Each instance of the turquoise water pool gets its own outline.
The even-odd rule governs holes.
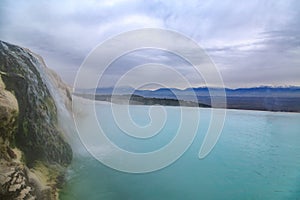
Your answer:
[[[62,200],[76,199],[99,200],[163,200],[170,199],[174,200],[217,199],[273,199],[300,199],[300,114],[251,111],[228,110],[222,134],[217,144],[211,153],[203,159],[198,158],[199,149],[207,129],[210,116],[210,109],[201,109],[201,118],[196,138],[188,150],[176,162],[165,168],[154,172],[142,174],[133,174],[120,172],[105,166],[88,154],[84,153],[76,155],[67,175],[67,182],[60,194]],[[180,109],[175,107],[167,107],[166,111],[168,115],[165,125],[161,133],[150,140],[134,141],[126,141],[126,136],[122,136],[121,130],[112,124],[113,117],[105,112],[105,105],[98,105],[97,110],[97,115],[107,114],[107,117],[103,121],[105,132],[111,133],[108,137],[121,147],[133,151],[150,151],[162,147],[174,136],[174,132],[178,126],[180,118]],[[142,125],[149,123],[149,116],[144,114],[149,107],[145,106],[131,106],[131,114],[136,121]],[[137,145],[128,145],[132,143]]]

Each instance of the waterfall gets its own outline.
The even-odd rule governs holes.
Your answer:
[[[86,151],[81,143],[76,131],[75,124],[73,119],[72,110],[71,88],[64,83],[58,75],[47,67],[42,57],[34,53],[27,49],[28,53],[33,57],[29,58],[39,72],[42,79],[44,83],[47,87],[51,95],[55,102],[57,110],[57,118],[59,127],[63,130],[63,135],[68,143],[72,146],[73,152],[77,154],[81,154]]]

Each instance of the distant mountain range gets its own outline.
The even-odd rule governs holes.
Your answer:
[[[287,87],[278,87],[260,86],[262,87],[244,88],[233,89],[227,88],[224,89],[220,88],[209,88],[205,87],[181,89],[173,88],[162,88],[155,90],[136,90],[130,87],[118,88],[100,88],[84,90],[76,90],[75,93],[82,94],[92,94],[96,93],[96,100],[102,99],[106,95],[110,95],[114,93],[114,95],[126,95],[131,94],[145,98],[139,98],[139,105],[143,100],[145,105],[149,105],[149,102],[155,104],[159,101],[161,105],[174,105],[173,99],[180,101],[194,102],[200,105],[206,105],[209,107],[221,108],[255,110],[275,111],[296,112],[300,112],[300,87],[295,86]],[[220,98],[225,90],[226,96],[226,103],[224,106],[224,98]],[[219,103],[212,105],[211,100],[212,96]]]
[[[300,97],[300,87],[296,86],[285,87],[281,87],[259,86],[261,87],[244,88],[232,89],[228,88],[222,89],[224,88],[210,88],[206,87],[192,88],[183,89],[171,88],[162,88],[155,90],[136,90],[133,88],[128,87],[118,88],[115,89],[111,87],[82,90],[78,93],[94,93],[96,90],[96,94],[102,94],[109,95],[113,93],[120,95],[127,94],[134,94],[146,97],[169,98],[184,98],[186,101],[188,97],[195,94],[197,96],[210,96],[209,92],[213,92],[217,96],[222,94],[222,90],[226,92],[226,96],[233,97],[241,97],[239,96],[246,97]]]

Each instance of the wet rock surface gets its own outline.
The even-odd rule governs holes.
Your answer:
[[[41,71],[46,70],[42,58],[23,48],[0,41],[0,154],[0,199],[57,199],[57,185],[61,184],[62,180],[60,180],[65,169],[72,160],[72,151],[70,146],[66,141],[62,131],[58,124],[57,113],[57,106],[53,96],[46,84],[44,75]]]
[[[1,172],[0,181],[1,186],[0,191],[1,199],[7,199],[30,200],[37,199],[36,190],[33,186],[33,183],[30,183],[28,176],[25,169],[23,165],[18,163],[7,163],[9,162],[3,163],[2,161],[1,165],[2,169],[1,167],[0,174]]]

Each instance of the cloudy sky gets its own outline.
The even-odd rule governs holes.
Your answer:
[[[247,87],[263,85],[283,86],[292,85],[300,85],[300,1],[294,0],[255,0],[249,1],[227,0],[179,1],[163,0],[159,1],[117,0],[58,1],[53,0],[47,1],[38,1],[31,0],[17,1],[1,0],[0,5],[0,39],[12,43],[26,47],[43,56],[48,66],[60,74],[67,83],[73,84],[78,69],[88,54],[98,45],[109,38],[123,32],[143,28],[159,28],[173,30],[193,39],[205,50],[215,64],[222,76],[226,87]],[[160,63],[176,68],[189,79],[193,86],[199,86],[203,84],[202,80],[196,78],[190,66],[175,56],[158,50],[148,50],[140,52],[134,52],[127,56],[120,58],[115,64],[119,69],[107,73],[107,77],[111,76],[117,77],[115,73],[123,73],[135,64]],[[163,76],[167,87],[185,87],[169,76]],[[139,75],[135,76],[136,79],[142,79],[150,73],[139,70]],[[108,77],[103,86],[109,86],[113,84]]]

